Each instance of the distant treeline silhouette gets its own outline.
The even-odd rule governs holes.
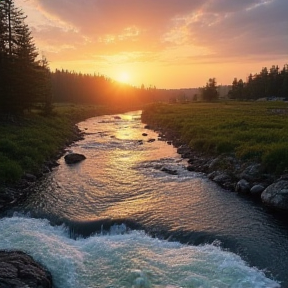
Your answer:
[[[282,70],[280,71],[278,66],[273,65],[268,71],[267,67],[262,68],[260,73],[254,75],[250,74],[247,79],[247,82],[244,83],[242,79],[238,80],[235,77],[232,86],[232,87],[228,95],[230,99],[243,100],[256,100],[260,98],[274,99],[277,98],[288,98],[288,64],[285,64]]]
[[[139,88],[126,84],[115,81],[102,75],[96,74],[92,75],[73,72],[65,70],[57,70],[51,73],[53,100],[57,102],[86,103],[90,104],[113,105],[119,105],[127,107],[143,104],[153,101],[156,89],[155,87],[150,87],[147,89],[143,86]]]

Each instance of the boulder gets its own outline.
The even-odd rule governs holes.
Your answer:
[[[254,185],[251,189],[250,192],[252,196],[260,196],[261,194],[265,189],[266,188],[262,185],[260,184],[256,184],[258,185]]]
[[[237,182],[235,189],[236,192],[243,194],[248,194],[250,191],[250,186],[249,181],[248,183],[245,179],[241,179],[241,180]]]
[[[222,173],[218,175],[213,178],[213,181],[221,185],[222,185],[226,182],[231,182],[231,178],[228,174],[224,173]]]
[[[76,153],[69,153],[71,154],[67,154],[64,158],[66,163],[69,164],[73,164],[77,163],[86,159],[86,157],[84,155]]]
[[[279,181],[274,183],[269,186],[262,192],[261,197],[263,203],[267,205],[281,210],[285,210],[288,211],[288,181],[286,180],[281,180]]]
[[[253,164],[249,166],[240,174],[240,178],[242,178],[250,182],[254,182],[263,177],[263,174],[261,170],[261,165],[259,164]]]
[[[34,261],[32,257],[20,251],[0,251],[0,288],[8,288],[13,287],[18,288],[22,287],[33,288],[38,288],[40,287],[45,288],[49,288],[53,287],[51,273],[48,271],[38,263]]]

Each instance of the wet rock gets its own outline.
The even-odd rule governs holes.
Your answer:
[[[284,210],[288,211],[288,181],[286,180],[281,180],[279,181],[274,183],[269,186],[262,192],[261,197],[263,203],[269,206],[273,207],[277,209]]]
[[[67,154],[64,158],[66,163],[69,164],[73,164],[77,163],[86,159],[86,158],[83,154],[73,153],[69,153],[71,154]]]
[[[243,194],[248,194],[250,191],[250,186],[249,182],[244,179],[241,179],[241,180],[237,182],[235,189],[236,192]]]
[[[32,174],[27,173],[25,174],[24,175],[24,179],[30,182],[34,182],[38,179],[37,178],[36,176]]]
[[[164,167],[163,166],[160,170],[166,173],[173,175],[177,175],[178,174],[177,171],[178,170],[174,170]]]
[[[192,165],[188,165],[186,168],[187,170],[193,172],[191,171],[195,171],[195,167]]]
[[[24,287],[31,288],[49,288],[53,287],[51,273],[39,264],[33,260],[33,258],[26,254],[20,251],[0,251],[0,288],[12,288],[10,287],[20,288]]]
[[[213,181],[221,185],[225,184],[227,182],[231,182],[231,177],[226,173],[222,173],[218,175],[213,178]]]
[[[181,146],[177,148],[177,153],[182,155],[187,153],[191,153],[191,148],[190,150],[189,146],[185,145],[181,145]]]
[[[263,174],[261,170],[261,165],[259,164],[253,164],[249,166],[240,174],[240,178],[247,180],[249,182],[254,182],[262,178],[263,176]]]
[[[250,191],[251,195],[254,196],[261,196],[261,194],[265,189],[266,188],[262,185],[259,184],[255,185],[250,189]]]

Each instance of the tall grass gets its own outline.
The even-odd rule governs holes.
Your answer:
[[[261,163],[267,172],[279,174],[284,173],[288,168],[288,115],[286,112],[288,108],[288,104],[283,102],[228,102],[224,103],[202,103],[180,104],[166,104],[160,103],[147,106],[143,112],[142,118],[144,122],[155,127],[159,126],[165,129],[173,129],[179,133],[182,141],[189,144],[192,149],[208,154],[215,155],[226,153],[232,153],[237,157],[245,161],[255,161]]]
[[[83,105],[55,105],[54,114],[49,117],[42,116],[33,111],[26,115],[11,122],[0,120],[0,185],[14,182],[20,179],[24,173],[33,173],[37,172],[46,159],[48,160],[57,154],[60,149],[75,138],[75,129],[74,124],[80,121],[94,116],[116,112],[116,109],[108,109],[107,107]]]

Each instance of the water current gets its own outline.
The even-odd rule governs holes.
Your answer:
[[[178,288],[182,287],[225,288],[241,287],[262,288],[288,287],[288,225],[268,212],[260,205],[231,192],[223,190],[207,179],[206,175],[186,171],[187,161],[178,155],[175,148],[164,141],[158,140],[155,132],[144,128],[141,118],[141,110],[120,115],[95,117],[78,124],[79,128],[85,132],[85,139],[75,143],[69,148],[71,151],[84,154],[88,159],[74,165],[66,165],[63,157],[59,160],[60,166],[37,182],[29,198],[0,219],[0,249],[19,249],[27,252],[51,271],[56,288],[86,288],[103,287],[107,288],[134,287]],[[177,171],[177,175],[172,175],[163,171],[163,168]]]

